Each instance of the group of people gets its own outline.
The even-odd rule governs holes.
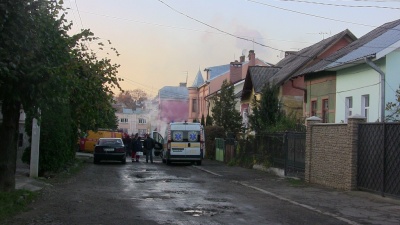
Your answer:
[[[145,152],[146,156],[146,163],[148,163],[150,158],[150,162],[153,163],[153,149],[155,146],[155,142],[148,134],[146,135],[142,145],[141,137],[140,137],[137,132],[131,141],[131,154],[132,162],[139,162],[140,154],[139,156],[138,152]]]

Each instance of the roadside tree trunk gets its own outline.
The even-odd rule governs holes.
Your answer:
[[[2,102],[2,110],[3,120],[0,126],[0,191],[7,192],[15,190],[15,176],[16,168],[17,152],[17,148],[18,128],[21,105],[19,102],[10,102],[6,100]]]

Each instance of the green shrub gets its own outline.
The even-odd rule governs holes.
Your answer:
[[[215,138],[225,138],[225,132],[223,128],[222,127],[214,126],[206,126],[205,129],[205,139],[206,153],[206,157],[209,159],[215,159]]]

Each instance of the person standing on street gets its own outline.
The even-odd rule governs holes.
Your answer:
[[[136,153],[138,152],[142,152],[143,149],[142,148],[141,137],[138,136],[138,133],[136,133],[131,145],[132,145],[132,162],[137,161],[135,162],[139,162],[139,160],[140,156]]]
[[[149,159],[150,156],[150,160],[152,164],[153,162],[153,148],[155,147],[155,143],[153,139],[151,138],[149,134],[147,134],[147,137],[144,141],[144,147],[146,151],[146,163],[148,163]]]

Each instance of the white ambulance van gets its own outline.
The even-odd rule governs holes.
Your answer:
[[[201,166],[202,160],[205,156],[205,142],[204,131],[203,126],[199,123],[178,122],[174,122],[169,124],[166,130],[164,145],[162,156],[162,162],[169,164],[173,162],[190,162],[195,163]]]

